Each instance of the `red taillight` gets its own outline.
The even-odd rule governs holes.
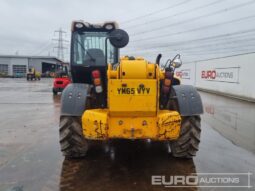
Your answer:
[[[100,71],[99,70],[96,70],[92,71],[92,76],[95,87],[95,89],[96,93],[102,93],[103,91],[102,85],[101,84]]]
[[[92,72],[92,77],[95,78],[100,78],[100,71],[99,70],[95,70],[93,71]]]

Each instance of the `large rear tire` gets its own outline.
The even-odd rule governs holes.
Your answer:
[[[60,131],[59,129],[60,135],[60,144],[63,155],[69,158],[78,158],[83,157],[86,155],[88,148],[88,142],[84,137],[82,131],[81,122],[75,117],[64,116],[60,118]]]
[[[182,117],[182,121],[181,128],[180,136],[176,141],[172,141],[170,144],[172,154],[174,157],[185,158],[191,158],[196,155],[196,153],[199,149],[200,138],[201,130],[201,121],[200,116],[188,116],[186,117]]]

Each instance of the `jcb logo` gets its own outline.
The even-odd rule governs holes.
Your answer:
[[[121,87],[123,88],[117,88],[118,95],[119,94],[125,94],[130,95],[128,94],[135,95],[135,94],[142,95],[148,95],[150,92],[150,88],[141,87],[135,88]]]

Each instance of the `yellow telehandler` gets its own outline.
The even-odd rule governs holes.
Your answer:
[[[129,36],[125,31],[118,29],[118,25],[114,22],[106,22],[102,24],[91,24],[87,22],[79,21],[73,21],[72,26],[71,55],[71,71],[72,83],[67,86],[62,94],[60,124],[60,144],[63,155],[70,158],[81,157],[85,156],[89,148],[89,142],[92,140],[131,139],[129,140],[144,139],[149,139],[153,141],[164,141],[169,142],[171,149],[172,155],[176,157],[189,158],[195,156],[199,146],[201,130],[200,123],[200,116],[203,112],[202,102],[199,94],[193,86],[185,85],[181,85],[179,79],[175,78],[174,74],[175,68],[181,67],[181,62],[180,55],[176,55],[172,60],[169,59],[165,65],[160,65],[161,53],[156,59],[154,64],[140,57],[126,56],[119,59],[119,49],[125,47],[129,41]]]
[[[35,80],[40,80],[41,78],[41,73],[35,70],[35,68],[29,68],[28,71],[27,75],[26,78],[27,76],[27,81],[32,80],[30,81]]]

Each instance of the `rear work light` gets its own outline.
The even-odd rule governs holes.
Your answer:
[[[102,93],[103,91],[102,86],[96,86],[95,89],[96,93]]]

